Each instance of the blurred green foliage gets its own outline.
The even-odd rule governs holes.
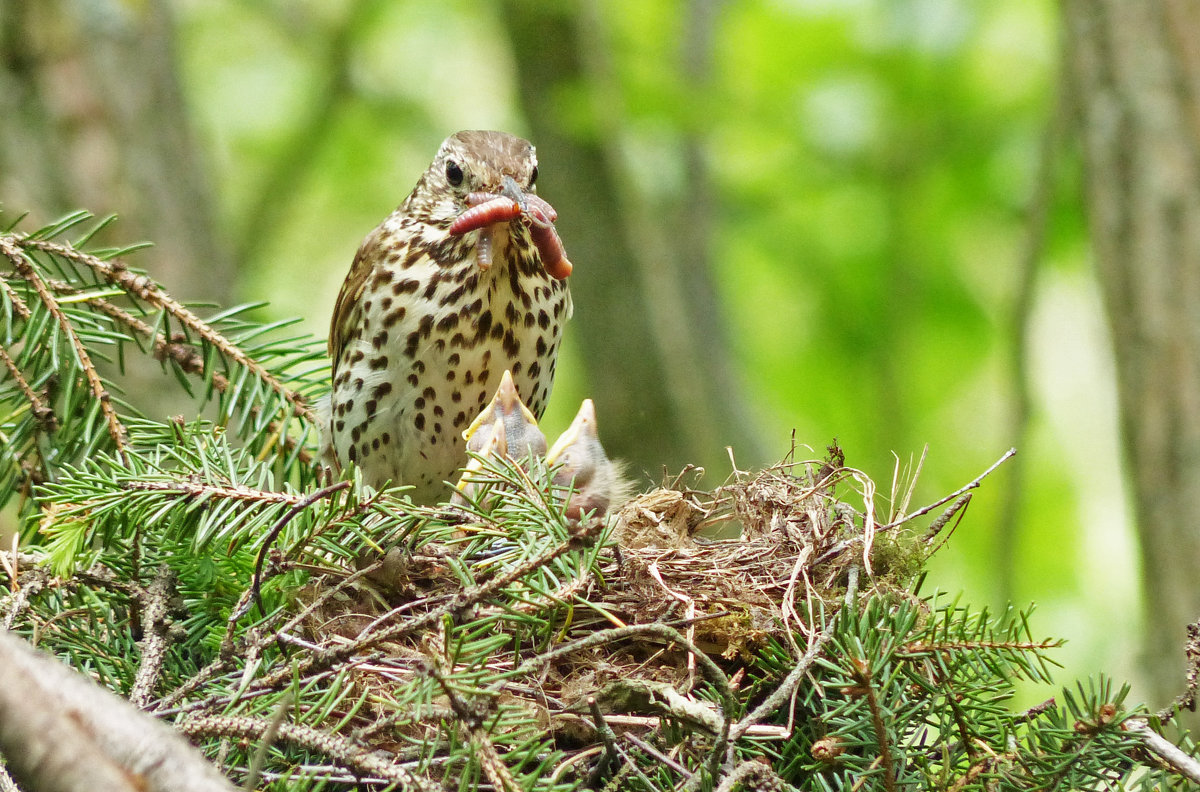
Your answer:
[[[562,7],[594,31],[611,72],[552,97],[563,125],[581,138],[603,134],[589,109],[598,97],[616,112],[632,187],[650,200],[682,189],[681,136],[700,137],[718,199],[711,236],[722,297],[746,391],[763,445],[777,458],[788,450],[790,434],[818,454],[835,436],[851,463],[883,483],[930,447],[914,503],[920,504],[967,482],[1013,445],[1019,445],[1023,488],[1017,490],[1013,465],[996,472],[976,496],[968,524],[936,567],[935,580],[977,602],[1038,600],[1041,628],[1071,640],[1064,661],[1077,674],[1101,668],[1129,677],[1137,603],[1130,538],[1118,470],[1111,365],[1087,260],[1087,243],[1070,145],[1058,146],[1046,253],[1040,257],[1026,349],[1016,350],[1013,320],[1042,141],[1053,116],[1057,90],[1057,7],[1046,0],[1017,3],[916,0],[784,0],[736,3],[580,1]],[[304,315],[311,331],[322,335],[338,288],[360,238],[404,197],[443,136],[459,128],[498,128],[529,134],[518,108],[513,61],[499,7],[490,3],[212,0],[181,5],[180,54],[188,95],[211,155],[223,218],[240,254],[243,298],[270,299],[278,315]],[[680,67],[686,20],[711,8],[715,12],[711,83],[693,86]],[[550,433],[566,425],[583,393],[572,375],[583,367],[569,338],[548,422]],[[1029,431],[1022,437],[1012,418],[1020,386],[1033,398]],[[1000,515],[1019,491],[1014,534],[1004,533]],[[1031,380],[1022,387],[1013,379],[1017,355],[1025,355]],[[576,311],[589,311],[588,294],[576,291]],[[741,468],[774,460],[745,458],[733,450]],[[727,467],[709,471],[711,484],[728,474]],[[1011,550],[1011,580],[999,579]],[[605,261],[576,261],[579,268],[605,267]]]

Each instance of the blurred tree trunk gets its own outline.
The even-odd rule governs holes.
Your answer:
[[[174,18],[167,0],[134,3],[109,0],[79,3],[62,0],[0,0],[0,192],[8,212],[30,211],[32,218],[23,226],[30,229],[81,207],[101,215],[118,212],[123,220],[101,241],[121,244],[151,239],[157,251],[134,259],[180,298],[229,302],[233,293],[233,262],[216,228],[214,198],[181,89],[176,58]]]
[[[129,259],[180,299],[230,304],[234,296],[234,265],[223,235],[217,232],[215,201],[180,83],[175,45],[176,25],[167,0],[134,3],[108,0],[80,3],[65,0],[0,0],[0,197],[10,221],[21,211],[32,215],[21,226],[30,231],[78,208],[100,215],[119,214],[120,220],[93,240],[93,244],[120,246],[149,239],[156,246]],[[175,413],[191,403],[172,388],[161,388],[163,372],[153,361],[135,356],[126,368],[125,397],[150,416]]]
[[[1073,102],[1085,159],[1086,187],[1094,250],[1115,349],[1122,431],[1141,542],[1147,626],[1145,665],[1159,705],[1183,690],[1185,624],[1200,617],[1200,582],[1195,571],[1200,559],[1200,7],[1189,0],[1064,0],[1066,57]]]
[[[577,308],[569,330],[581,346],[588,373],[588,395],[596,400],[608,451],[632,462],[634,475],[694,463],[720,471],[729,470],[724,447],[731,444],[745,463],[763,461],[735,378],[709,260],[713,202],[708,184],[702,140],[692,133],[681,138],[676,153],[685,180],[671,206],[657,205],[638,192],[625,171],[621,99],[608,59],[600,9],[594,4],[560,6],[507,2],[500,17],[506,26],[516,64],[521,102],[542,162],[541,191],[560,210],[558,224],[576,267],[572,280]],[[716,8],[712,0],[690,4],[680,72],[695,86],[708,80],[709,49]],[[560,104],[568,97],[578,98],[583,85],[590,93],[586,123]]]

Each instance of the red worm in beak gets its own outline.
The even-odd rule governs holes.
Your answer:
[[[531,204],[529,213],[523,219],[529,228],[531,239],[538,250],[544,267],[548,275],[557,280],[563,280],[571,274],[573,266],[565,254],[564,248],[550,217],[544,214],[541,207]],[[544,201],[540,202],[549,207]]]
[[[450,235],[459,235],[501,222],[510,221],[521,216],[522,212],[519,203],[507,197],[491,197],[465,211],[454,220],[449,229]],[[468,200],[476,196],[473,192]]]
[[[540,219],[552,223],[557,220],[557,212],[550,204],[536,195],[532,194],[525,195],[527,209],[532,213],[537,213]]]
[[[485,229],[495,224],[520,218],[529,229],[532,242],[537,248],[547,274],[561,281],[571,274],[573,266],[567,257],[560,238],[553,224],[558,215],[549,203],[533,194],[523,196],[525,207],[512,198],[485,192],[478,192],[467,195],[467,203],[472,205],[454,220],[448,230],[451,235],[460,235],[474,230]],[[490,266],[490,239],[481,238],[479,256],[481,270]]]

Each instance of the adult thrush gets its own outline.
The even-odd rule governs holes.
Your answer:
[[[526,140],[496,131],[462,131],[446,139],[407,199],[362,242],[335,306],[329,340],[334,375],[328,443],[340,465],[357,464],[367,483],[378,487],[388,482],[411,485],[414,501],[431,504],[449,493],[444,485],[466,461],[463,432],[489,400],[506,369],[511,371],[516,389],[534,415],[541,416],[550,395],[563,326],[573,307],[565,279],[571,269],[553,225],[555,211],[535,193],[538,165],[534,147]]]

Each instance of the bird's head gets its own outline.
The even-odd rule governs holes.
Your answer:
[[[479,203],[478,199],[472,201],[471,195],[489,194],[507,196],[523,204],[527,194],[535,194],[538,169],[536,150],[529,141],[503,132],[468,130],[451,135],[441,145],[435,158],[414,189],[413,202],[428,211],[432,220],[450,223],[468,207]]]
[[[553,224],[558,217],[553,207],[535,194],[538,167],[535,149],[528,141],[502,132],[490,131],[462,131],[445,139],[430,167],[422,176],[403,209],[430,225],[448,232],[447,241],[458,245],[466,233],[479,232],[475,240],[475,260],[481,271],[490,268],[495,241],[492,234],[501,229],[509,229],[500,238],[515,239],[526,261],[522,271],[543,271],[552,278],[562,281],[571,273],[572,267]]]

